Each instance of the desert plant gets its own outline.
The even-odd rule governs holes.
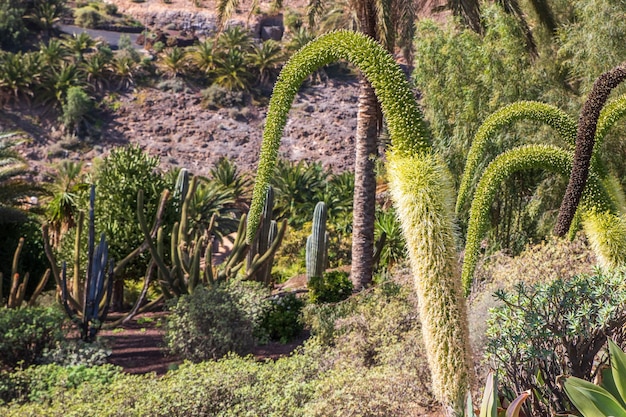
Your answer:
[[[467,407],[465,415],[467,417],[496,417],[502,415],[501,410],[497,387],[497,379],[491,371],[487,378],[484,389],[480,412],[476,414],[470,395],[468,398]],[[530,396],[531,391],[529,390],[522,393],[512,401],[507,408],[505,416],[508,417],[516,417],[520,414],[521,408],[525,400]]]
[[[480,180],[470,210],[470,220],[467,233],[462,278],[466,293],[468,293],[470,289],[482,238],[487,226],[487,220],[489,209],[502,181],[516,171],[540,168],[565,175],[569,174],[571,167],[571,154],[557,147],[542,145],[530,145],[510,150],[500,155],[487,167]],[[596,211],[600,213],[614,210],[613,202],[598,178],[593,175],[587,189],[583,209],[592,215]]]
[[[227,286],[206,287],[197,288],[192,294],[180,297],[168,318],[165,341],[171,353],[182,355],[186,359],[196,362],[211,359],[217,359],[229,352],[246,353],[254,343],[254,323],[241,308],[236,297],[232,293]]]
[[[89,125],[90,114],[93,110],[95,106],[93,101],[81,87],[73,86],[68,88],[66,97],[62,105],[63,114],[61,118],[63,122],[66,132],[71,132],[77,135],[84,131]]]
[[[585,380],[579,378],[573,377],[566,378],[563,387],[568,397],[581,414],[585,417],[597,417],[626,415],[626,387],[623,385],[626,377],[626,355],[610,338],[608,342],[608,347],[610,362],[610,367],[603,369],[601,381],[599,385],[595,385]]]
[[[378,44],[364,36],[348,32],[337,32],[320,37],[295,54],[285,66],[274,89],[265,126],[261,154],[249,217],[249,236],[255,235],[259,222],[265,193],[272,176],[280,140],[290,106],[300,85],[308,75],[321,66],[340,58],[345,58],[361,69],[377,93],[388,124],[391,140],[391,150],[388,154],[391,193],[397,205],[406,238],[420,301],[424,338],[431,368],[434,391],[449,413],[462,414],[464,399],[471,377],[468,335],[464,300],[455,262],[456,254],[453,228],[452,183],[442,161],[432,154],[429,134],[403,74],[393,60]]]
[[[159,55],[159,59],[157,65],[163,74],[173,78],[183,75],[186,69],[187,63],[187,53],[185,49],[175,46],[165,50]]]
[[[626,294],[622,271],[605,274],[598,272],[592,275],[580,275],[570,279],[558,279],[551,282],[526,285],[522,282],[509,291],[499,290],[494,294],[503,303],[492,310],[488,330],[487,357],[494,361],[497,367],[503,370],[503,383],[515,392],[530,388],[537,393],[532,399],[532,415],[567,411],[570,407],[565,394],[556,384],[557,376],[564,374],[589,380],[595,376],[602,367],[598,365],[606,361],[606,357],[600,354],[606,343],[606,336],[616,337],[620,344],[624,342],[621,329],[626,321],[626,312],[624,305]]]
[[[326,224],[327,212],[324,202],[318,202],[314,210],[312,226],[312,234],[308,236],[306,246],[306,256],[307,282],[314,277],[322,277],[328,265],[328,253],[329,235],[326,229]]]
[[[587,182],[594,148],[596,129],[600,113],[613,89],[626,79],[626,63],[623,63],[611,70],[604,73],[595,81],[592,89],[581,111],[576,140],[576,145],[570,178],[565,194],[562,201],[554,231],[557,236],[564,236],[570,227]]]
[[[86,342],[92,342],[107,316],[110,304],[113,286],[113,270],[114,262],[109,259],[108,245],[103,232],[96,248],[95,244],[95,217],[94,213],[95,197],[95,186],[92,185],[90,193],[90,201],[88,233],[88,262],[86,270],[86,278],[84,284],[84,294],[82,298],[74,299],[68,291],[68,283],[65,262],[59,277],[55,276],[60,282],[61,292],[63,305],[69,318],[78,325],[81,333],[81,339]],[[75,274],[74,283],[77,283],[75,267]],[[54,264],[54,258],[49,261]]]
[[[24,273],[20,283],[20,274],[17,272],[19,259],[24,243],[24,237],[20,238],[20,239],[14,255],[11,271],[11,283],[9,293],[6,302],[6,308],[20,308],[25,299],[26,291],[29,280],[29,272]],[[46,285],[51,271],[48,268],[39,281],[35,289],[30,295],[28,302],[28,306],[30,307],[34,306],[37,298],[39,296]],[[0,271],[0,303],[3,302],[3,284],[3,276]]]

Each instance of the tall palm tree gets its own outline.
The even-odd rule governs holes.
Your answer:
[[[356,290],[360,290],[371,283],[373,271],[376,178],[374,157],[378,152],[378,137],[381,125],[381,114],[375,93],[368,81],[361,77],[358,103],[357,118],[355,169],[355,182],[353,208],[352,249],[352,262],[351,279]],[[415,15],[415,9],[411,1],[399,0],[350,0],[348,3],[352,12],[356,18],[355,26],[363,33],[383,43],[388,50],[393,51],[399,40],[405,41],[406,51],[410,51]],[[311,0],[308,7],[310,22],[323,13],[325,7],[321,0]]]

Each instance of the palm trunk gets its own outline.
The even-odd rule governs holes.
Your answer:
[[[378,111],[378,103],[372,87],[365,79],[361,79],[357,118],[355,170],[355,181],[353,209],[352,256],[352,263],[351,278],[355,290],[359,291],[371,283],[373,270],[375,203],[376,183],[375,170],[375,157],[377,153]]]

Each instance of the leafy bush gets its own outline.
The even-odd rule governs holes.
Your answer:
[[[3,372],[0,376],[0,404],[13,402],[14,403],[39,402],[50,401],[58,396],[58,392],[76,388],[87,382],[97,385],[105,385],[110,383],[114,377],[120,374],[121,368],[111,365],[106,365],[94,367],[88,367],[83,365],[66,367],[55,364],[33,366],[12,372]]]
[[[87,28],[95,28],[105,19],[97,10],[90,6],[87,7],[83,7],[75,10],[75,24],[80,27]]]
[[[624,272],[606,274],[580,275],[567,280],[559,279],[546,283],[539,283],[529,286],[519,282],[512,291],[498,290],[495,295],[504,304],[492,310],[488,325],[487,358],[493,361],[503,374],[503,383],[516,393],[530,388],[539,395],[533,395],[532,411],[529,415],[550,415],[572,409],[565,394],[556,384],[556,377],[562,374],[571,375],[588,380],[594,377],[602,363],[606,361],[606,355],[600,354],[606,345],[607,336],[612,337],[622,346],[625,341],[622,328],[626,322],[626,284],[624,280]]]
[[[309,292],[310,301],[314,303],[332,303],[341,301],[347,298],[352,294],[353,286],[348,273],[346,272],[336,270],[332,271],[324,272],[322,277],[311,277],[307,285]]]
[[[66,99],[62,106],[63,111],[62,120],[66,130],[78,133],[86,122],[89,114],[94,109],[94,104],[91,98],[85,93],[81,87],[72,86],[68,89]]]
[[[165,340],[170,352],[196,362],[212,359],[217,359],[230,352],[245,354],[254,344],[255,323],[258,319],[259,313],[255,302],[250,302],[243,299],[244,291],[227,285],[207,288],[197,287],[191,295],[181,297],[173,308],[167,322]]]
[[[56,342],[63,339],[62,326],[64,315],[58,308],[31,308],[9,309],[1,308],[0,313],[0,359],[0,368],[12,368],[18,365],[26,367],[36,362],[42,355],[45,349],[54,347]]]
[[[246,105],[246,96],[244,92],[240,91],[233,91],[215,84],[214,84],[202,91],[203,105],[210,109],[228,108],[235,107],[240,107]]]
[[[55,364],[66,367],[71,366],[93,366],[105,364],[112,351],[102,342],[98,340],[91,343],[87,343],[79,339],[75,340],[70,340],[58,341],[53,348],[48,348],[43,351],[39,362],[45,364]]]
[[[303,329],[303,323],[301,317],[302,309],[305,303],[293,293],[287,293],[287,294],[270,298],[269,308],[266,311],[263,318],[262,327],[265,331],[271,340],[277,340],[282,343],[286,343],[301,333]]]

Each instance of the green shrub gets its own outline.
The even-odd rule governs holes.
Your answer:
[[[353,286],[348,273],[346,272],[336,270],[332,271],[324,272],[322,277],[311,277],[307,285],[309,292],[309,298],[312,303],[332,303],[341,301],[347,298],[352,294]]]
[[[97,10],[89,6],[77,9],[76,9],[74,13],[76,25],[85,28],[95,28],[105,19]]]
[[[246,94],[241,91],[232,91],[220,86],[216,84],[214,84],[202,91],[203,105],[208,108],[211,109],[238,107],[244,106],[246,102]]]
[[[91,343],[87,343],[79,339],[71,340],[58,341],[53,348],[47,348],[43,351],[39,362],[45,364],[56,364],[62,366],[89,366],[104,365],[112,352],[102,341],[98,340]]]
[[[0,403],[18,403],[35,402],[40,403],[51,400],[57,396],[59,392],[71,389],[75,389],[84,383],[90,383],[96,385],[105,385],[111,383],[114,377],[120,374],[121,368],[111,365],[88,367],[83,365],[66,367],[54,364],[30,367],[12,372],[3,372],[0,376]]]
[[[63,113],[62,116],[62,120],[66,130],[78,133],[81,129],[82,126],[86,124],[89,113],[94,109],[94,104],[92,100],[81,87],[73,86],[68,89],[66,99],[62,106]]]
[[[572,409],[565,394],[556,383],[557,376],[564,374],[590,380],[595,374],[601,363],[606,362],[606,355],[601,354],[606,345],[607,336],[615,339],[621,346],[625,341],[622,328],[626,320],[626,283],[622,271],[608,274],[579,275],[570,279],[559,279],[546,283],[539,283],[529,286],[519,282],[512,291],[498,290],[495,295],[503,304],[493,309],[488,324],[487,358],[495,363],[503,375],[502,382],[511,390],[517,391],[533,389],[532,413],[527,409],[527,415],[550,415]]]
[[[209,288],[197,287],[191,295],[181,297],[173,308],[167,322],[165,341],[170,352],[196,362],[212,359],[217,359],[230,352],[245,354],[254,344],[254,334],[255,326],[253,320],[242,307],[240,297],[227,286],[218,286]]]
[[[30,308],[10,309],[0,308],[0,315],[0,362],[0,368],[12,368],[18,365],[26,367],[36,362],[41,356],[45,349],[54,347],[56,342],[63,339],[62,327],[64,315],[58,308]]]
[[[282,343],[286,343],[301,333],[303,329],[303,323],[301,318],[304,302],[293,293],[286,294],[270,298],[269,308],[265,313],[263,318],[262,327],[271,340],[277,340]]]

